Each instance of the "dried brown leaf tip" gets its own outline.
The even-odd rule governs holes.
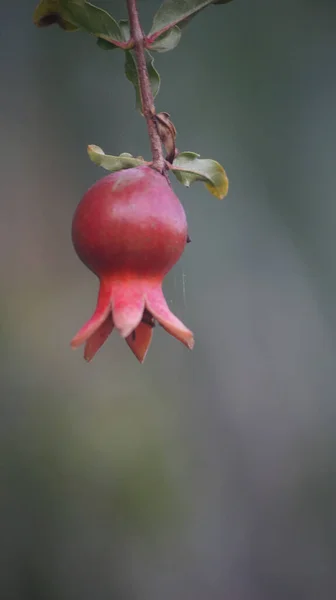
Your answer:
[[[77,30],[77,27],[73,25],[65,19],[62,15],[62,11],[59,0],[41,0],[34,12],[33,20],[36,26],[41,28],[50,26],[55,24],[59,26],[66,31],[73,31]]]
[[[176,133],[176,129],[170,118],[170,115],[166,112],[161,112],[156,115],[155,118],[158,132],[162,143],[167,153],[166,160],[171,163],[172,163],[175,157],[176,152],[175,145]]]

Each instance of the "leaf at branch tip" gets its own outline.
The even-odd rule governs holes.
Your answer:
[[[87,149],[89,157],[95,164],[102,167],[107,170],[112,172],[135,167],[148,164],[148,163],[141,158],[134,158],[131,154],[127,153],[123,153],[117,156],[106,155],[103,150],[99,147],[95,145],[89,145]]]
[[[124,41],[121,30],[116,20],[106,11],[84,0],[58,0],[62,13],[71,24],[92,34],[112,42],[116,42],[117,46]]]
[[[158,10],[154,17],[153,24],[150,32],[149,33],[149,38],[154,37],[153,41],[164,32],[186,20],[189,20],[206,7],[212,4],[225,4],[233,0],[165,0]]]
[[[171,168],[178,180],[184,185],[188,187],[195,181],[203,181],[208,191],[219,199],[223,199],[227,195],[229,183],[224,168],[217,162],[211,159],[201,159],[198,154],[191,152],[181,152],[175,159]]]
[[[135,60],[133,52],[128,49],[125,53],[125,73],[127,78],[133,85],[135,89],[136,95],[136,106],[142,114],[142,109],[140,89],[137,69]],[[158,93],[160,85],[160,77],[157,71],[154,66],[154,60],[150,53],[146,51],[146,62],[148,74],[152,91],[153,97],[154,99]]]
[[[169,51],[175,48],[178,44],[181,38],[182,33],[179,27],[175,26],[173,27],[156,38],[154,42],[150,44],[148,48],[161,53]]]
[[[78,27],[67,21],[62,11],[60,0],[41,0],[36,8],[34,12],[33,18],[34,24],[38,27],[46,27],[51,25],[56,24],[66,31],[74,31],[78,30]]]

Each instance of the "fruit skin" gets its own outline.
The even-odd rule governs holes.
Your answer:
[[[119,270],[146,276],[164,276],[179,259],[185,247],[187,235],[187,225],[185,213],[181,204],[163,176],[149,167],[143,166],[110,174],[94,184],[79,203],[73,219],[72,238],[75,249],[82,261],[98,276],[104,273],[110,274]]]
[[[113,173],[96,182],[83,197],[75,211],[72,227],[72,239],[75,250],[84,264],[99,277],[100,285],[97,307],[93,316],[72,340],[71,345],[76,347],[86,342],[84,355],[87,360],[91,359],[116,326],[139,360],[143,362],[152,338],[152,329],[156,319],[169,332],[191,349],[193,345],[193,335],[170,311],[162,293],[163,278],[179,259],[185,248],[187,237],[187,222],[183,207],[164,176],[146,165]]]

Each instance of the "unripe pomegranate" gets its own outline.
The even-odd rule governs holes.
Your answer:
[[[82,327],[71,342],[72,347],[77,347],[85,342],[84,358],[91,360],[115,327],[126,341],[138,359],[143,362],[152,338],[152,330],[156,320],[167,331],[191,349],[194,342],[192,333],[170,310],[163,295],[162,286],[164,277],[182,255],[187,239],[187,224],[184,209],[163,175],[147,165],[111,173],[93,185],[84,196],[75,211],[72,227],[72,238],[74,247],[81,261],[98,276],[100,284],[97,306],[92,318]]]

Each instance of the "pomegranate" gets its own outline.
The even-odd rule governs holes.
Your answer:
[[[168,332],[191,349],[194,343],[192,332],[170,311],[162,291],[163,278],[183,254],[187,238],[187,224],[184,209],[163,175],[147,165],[111,173],[94,184],[83,197],[75,211],[72,227],[72,238],[74,247],[80,259],[99,278],[100,284],[96,310],[91,318],[72,339],[71,346],[75,348],[85,343],[84,358],[90,361],[114,329],[118,330],[140,362],[144,362],[152,337],[152,331],[156,321]]]

